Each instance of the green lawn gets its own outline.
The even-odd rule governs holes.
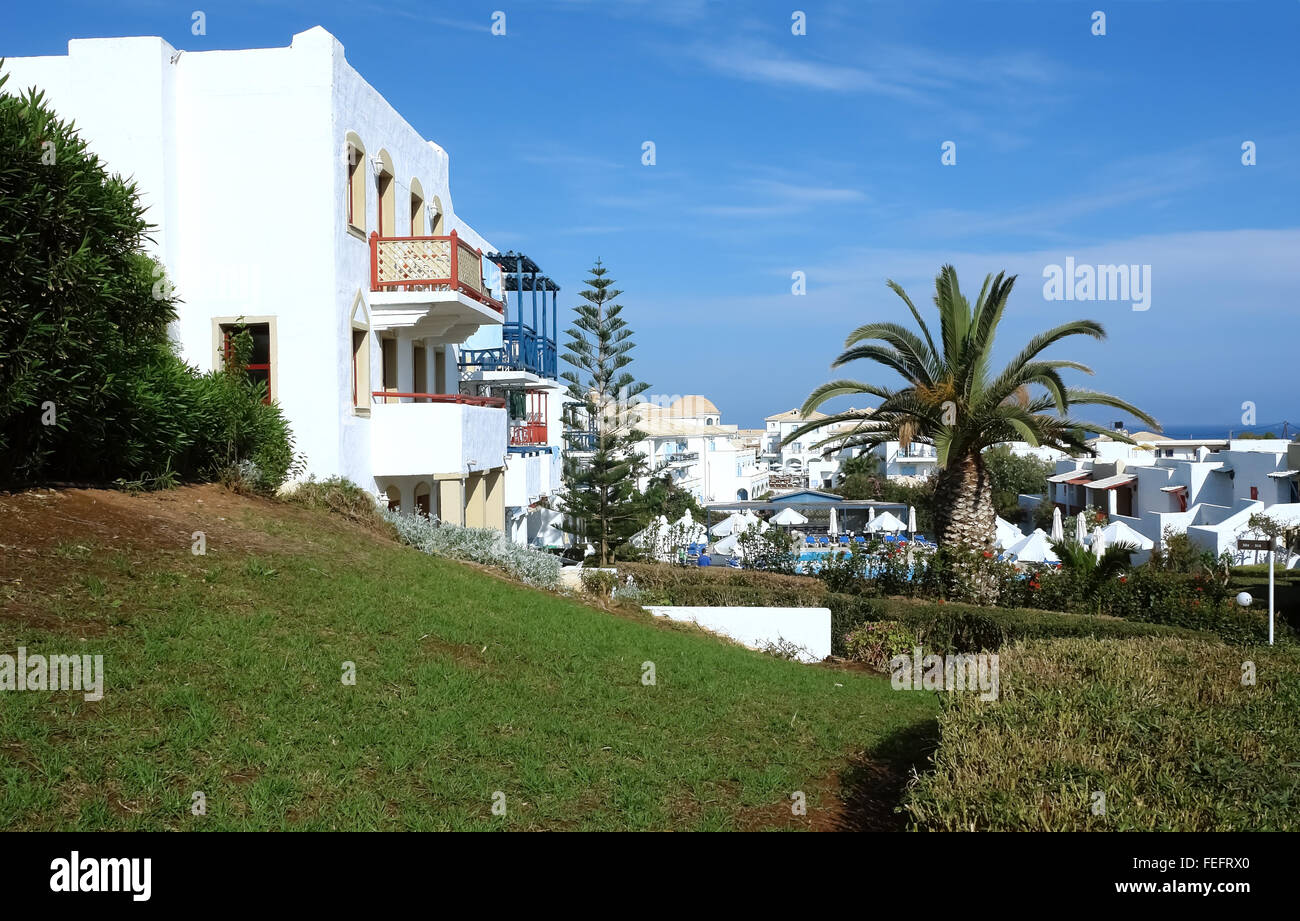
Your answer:
[[[382,541],[303,511],[281,518],[261,504],[235,518],[260,552],[215,547],[205,556],[64,540],[56,547],[65,581],[22,597],[28,617],[0,616],[0,652],[103,654],[107,676],[103,701],[87,702],[76,692],[0,692],[0,829],[715,829],[812,826],[839,807],[837,775],[858,775],[875,750],[898,761],[899,740],[927,734],[937,712],[935,694],[893,692],[887,678],[780,661],[680,627],[598,610]],[[809,796],[809,819],[791,819],[788,796],[801,789]],[[208,815],[190,815],[192,792],[205,792]],[[654,662],[657,685],[642,685],[642,663]],[[345,660],[356,663],[356,686],[341,682]],[[506,816],[491,813],[495,791],[505,793]]]

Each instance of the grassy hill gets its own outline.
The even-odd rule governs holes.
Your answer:
[[[38,491],[0,497],[0,653],[103,654],[106,674],[104,699],[90,703],[73,691],[0,692],[0,829],[708,829],[897,827],[905,772],[932,746],[937,705],[933,694],[894,692],[886,678],[855,671],[797,665],[737,647],[689,628],[603,611],[400,546],[386,535],[326,514],[197,486],[142,496],[95,490]],[[809,814],[792,816],[790,794],[806,793]],[[193,792],[206,795],[207,815],[191,815]],[[344,662],[355,663],[356,684],[343,684]],[[506,815],[493,815],[493,795],[503,792]],[[654,663],[655,685],[641,683],[646,662]],[[196,531],[202,531],[207,553],[192,554]]]

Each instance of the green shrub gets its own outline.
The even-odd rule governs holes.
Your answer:
[[[617,581],[617,573],[596,569],[584,569],[580,575],[580,581],[584,592],[600,598],[607,598],[611,596]]]
[[[738,538],[738,547],[747,568],[771,573],[793,575],[797,571],[798,559],[794,539],[790,533],[781,528],[769,528],[766,532],[753,527],[742,532]]]
[[[811,577],[718,567],[684,567],[667,564],[620,562],[619,574],[630,575],[642,590],[657,597],[673,596],[700,587],[722,596],[729,591],[736,591],[738,596],[753,597],[753,591],[768,599],[758,606],[825,606],[826,588],[816,579]]]
[[[1022,609],[994,608],[951,602],[914,600],[897,598],[866,598],[833,594],[829,599],[832,616],[832,648],[835,655],[846,655],[845,636],[864,623],[878,621],[898,622],[911,630],[927,651],[943,654],[994,651],[1008,643],[1023,639],[1071,636],[1101,638],[1165,635],[1212,637],[1172,626],[1133,622],[1111,617]]]
[[[633,576],[647,604],[760,607],[825,607],[831,609],[831,654],[847,658],[846,636],[865,622],[898,621],[922,638],[927,649],[943,654],[992,650],[1019,639],[1065,636],[1108,638],[1155,635],[1222,634],[1216,619],[1161,622],[1017,607],[985,606],[959,602],[828,592],[822,579],[713,567],[704,568],[632,563],[620,565],[620,570]],[[1031,574],[1018,581],[1027,596],[1037,592],[1028,587],[1041,579],[1044,586],[1069,585],[1068,576],[1059,572]],[[1242,631],[1242,636],[1258,642],[1257,630]],[[996,572],[985,560],[981,571]],[[1243,616],[1258,618],[1258,612]]]
[[[945,695],[933,771],[920,775],[904,805],[914,827],[926,830],[1098,830],[1203,831],[1300,830],[1300,795],[1291,779],[1300,760],[1300,658],[1294,650],[1252,650],[1256,684],[1243,683],[1243,651],[1217,642],[1155,635],[1100,643],[1078,637],[1014,645],[999,652],[1000,700],[987,702],[974,695]],[[1104,812],[1093,809],[1104,794]]]
[[[914,648],[921,644],[912,630],[897,621],[865,622],[851,630],[844,636],[845,657],[865,664],[878,671],[886,672],[890,671],[890,662],[894,656],[906,654],[910,656]]]
[[[837,551],[821,561],[815,575],[826,587],[828,591],[834,593],[857,594],[865,592],[874,584],[866,579],[867,568],[870,557],[864,552],[849,553]]]
[[[154,297],[154,264],[141,253],[149,229],[134,186],[109,173],[69,123],[58,119],[39,93],[15,96],[2,93],[6,77],[0,73],[0,266],[0,438],[0,475],[21,483],[44,477],[105,480],[131,468],[122,466],[122,409],[130,405],[139,377],[166,341],[167,324],[176,316],[170,296]]]
[[[335,476],[318,480],[313,476],[296,484],[284,497],[288,502],[305,508],[327,511],[351,521],[385,531],[391,527],[384,520],[376,497],[345,477]]]

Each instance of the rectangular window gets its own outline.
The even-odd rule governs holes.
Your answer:
[[[428,385],[427,374],[427,350],[423,342],[416,342],[412,344],[413,350],[413,392],[426,393],[432,392]]]
[[[386,391],[398,391],[397,380],[397,340],[392,338],[381,339],[382,365],[382,389]],[[393,398],[385,398],[385,402],[401,402]]]
[[[1258,500],[1258,487],[1254,486],[1250,486],[1250,500]]]
[[[252,350],[245,370],[250,380],[263,383],[265,387],[264,403],[271,403],[272,381],[272,373],[269,323],[250,323],[242,327],[247,329],[252,338]],[[227,360],[231,357],[233,348],[232,339],[241,328],[241,324],[222,324],[223,355]]]

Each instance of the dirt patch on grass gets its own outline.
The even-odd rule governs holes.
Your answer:
[[[364,546],[393,541],[369,528],[269,498],[241,495],[213,483],[139,494],[103,489],[37,489],[16,493],[0,493],[0,620],[40,629],[71,630],[84,635],[105,632],[108,623],[88,610],[111,581],[207,561],[231,560],[251,554],[310,552],[338,556],[339,534]],[[204,556],[193,554],[196,532],[202,532]]]
[[[477,668],[489,665],[484,656],[487,647],[481,647],[470,644],[450,642],[433,635],[426,635],[420,639],[420,648],[423,653],[439,658],[449,659],[459,665],[464,665]]]

